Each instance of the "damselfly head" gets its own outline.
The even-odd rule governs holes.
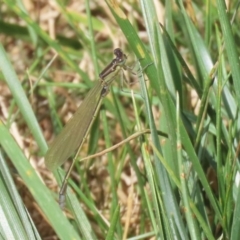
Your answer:
[[[117,57],[113,59],[102,71],[99,75],[99,76],[101,79],[102,80],[106,80],[106,78],[110,79],[114,76],[116,76],[116,75],[121,68],[126,69],[125,63],[127,59],[127,57],[122,51],[120,48],[116,48],[114,51],[114,55]]]
[[[127,57],[122,51],[120,48],[116,48],[115,50],[114,48],[114,55],[116,56],[116,60],[115,58],[117,64],[124,64],[126,62],[127,58]]]

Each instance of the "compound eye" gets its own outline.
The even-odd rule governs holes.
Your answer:
[[[121,49],[120,48],[116,48],[114,51],[114,55],[119,59],[121,59],[124,54],[123,53]]]
[[[118,56],[118,57],[123,54],[121,49],[120,48],[116,48],[115,50],[114,48],[114,55]]]

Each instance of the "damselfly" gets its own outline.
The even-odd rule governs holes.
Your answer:
[[[79,154],[80,151],[85,139],[86,139],[95,118],[98,112],[103,98],[108,94],[110,85],[118,74],[121,69],[129,69],[129,67],[125,65],[127,57],[120,48],[116,48],[114,51],[115,58],[105,68],[99,75],[99,81],[96,82],[94,86],[89,92],[84,100],[74,115],[67,123],[62,132],[58,135],[50,146],[46,154],[45,159],[45,163],[48,169],[52,171],[56,169],[60,166],[78,149],[76,156]],[[60,206],[63,206],[65,199],[65,194],[67,186],[67,182],[73,167],[76,160],[76,157],[75,157],[70,167],[69,168],[62,185],[59,195],[59,200]]]

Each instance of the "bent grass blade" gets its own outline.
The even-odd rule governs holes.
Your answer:
[[[102,151],[97,153],[80,159],[79,162],[86,161],[84,160],[89,160],[103,155],[116,149],[128,142],[129,142],[134,139],[141,136],[146,134],[150,134],[151,132],[151,130],[149,129],[145,129],[143,130],[142,130],[133,134],[127,138],[116,144]],[[158,134],[166,138],[168,138],[168,135],[165,133],[161,131],[157,131]]]

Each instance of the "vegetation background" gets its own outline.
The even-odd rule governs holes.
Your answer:
[[[135,0],[77,1],[26,1],[2,0],[1,4],[0,33],[0,121],[1,166],[0,191],[0,234],[3,239],[240,239],[239,154],[239,135],[240,123],[239,113],[240,91],[239,43],[240,39],[238,1],[209,0],[201,1],[182,0],[170,1]],[[119,46],[127,54],[129,66],[136,65],[134,74],[124,71],[124,78],[130,81],[131,94],[128,86],[120,86],[121,75],[115,82],[104,100],[99,114],[81,151],[81,158],[108,148],[132,136],[132,139],[106,154],[76,164],[69,183],[66,206],[62,212],[57,202],[60,180],[64,174],[63,169],[52,173],[45,168],[44,157],[48,145],[60,131],[79,106],[101,71],[113,58],[113,50]],[[71,159],[62,168],[67,170]],[[159,131],[166,133],[168,137],[159,135]],[[144,129],[149,129],[147,134],[143,134]]]

